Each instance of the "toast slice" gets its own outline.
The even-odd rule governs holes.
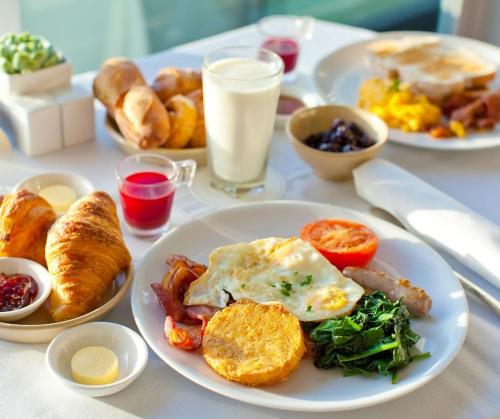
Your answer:
[[[439,102],[452,93],[473,87],[478,88],[484,87],[495,78],[497,67],[485,60],[469,49],[448,43],[436,36],[412,36],[395,39],[383,39],[372,42],[368,46],[369,61],[373,69],[379,76],[387,78],[397,78],[403,81],[411,83],[415,91],[422,93],[434,101]]]

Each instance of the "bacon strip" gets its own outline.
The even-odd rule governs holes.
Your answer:
[[[188,315],[185,307],[183,303],[184,295],[192,282],[205,272],[206,266],[196,263],[181,255],[172,255],[167,258],[166,262],[169,268],[165,276],[160,283],[155,283],[151,285],[158,299],[159,303],[166,315],[171,316],[174,321],[179,322],[185,322],[191,324],[200,324],[200,319]]]
[[[205,327],[208,321],[220,308],[201,305],[193,306],[186,306],[183,304],[184,296],[190,284],[205,272],[207,268],[203,265],[192,261],[184,256],[178,255],[172,255],[167,258],[166,262],[169,268],[167,273],[160,283],[153,283],[151,286],[157,297],[159,303],[167,317],[166,316],[164,327],[165,334],[171,345],[180,349],[191,351],[198,349],[201,345]]]

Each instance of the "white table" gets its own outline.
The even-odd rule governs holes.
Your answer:
[[[47,344],[27,345],[0,341],[0,417],[59,417],[63,418],[116,417],[211,418],[330,417],[334,414],[306,414],[265,409],[237,402],[212,393],[190,382],[169,368],[151,352],[148,366],[136,382],[123,392],[103,399],[91,399],[72,393],[50,376],[45,366],[44,354]],[[497,352],[500,345],[500,321],[485,304],[468,294],[471,313],[469,334],[462,350],[444,373],[427,385],[411,394],[391,402],[357,411],[335,413],[338,418],[433,417],[453,417],[474,418],[500,416],[500,357]],[[388,144],[381,156],[398,164],[434,185],[496,223],[500,225],[500,149],[463,153],[426,151]],[[114,166],[124,155],[103,130],[103,109],[97,109],[97,142],[85,144],[31,160],[14,149],[11,153],[0,150],[0,184],[11,185],[31,173],[49,170],[72,170],[87,177],[99,188],[117,195],[114,180]],[[282,173],[287,181],[285,198],[331,203],[368,212],[369,205],[356,196],[352,182],[332,183],[320,180],[299,160],[287,142],[284,132],[278,130],[273,137],[270,165]],[[257,43],[255,27],[250,26],[176,48],[172,52],[190,54],[182,58],[167,51],[138,61],[145,73],[150,79],[161,65],[183,65],[172,60],[200,62],[198,56],[216,48],[227,45]],[[304,49],[299,66],[305,77],[310,74],[314,65],[322,56],[347,43],[371,37],[373,33],[366,30],[318,21],[314,38]],[[184,190],[176,196],[175,223],[210,210]],[[124,324],[136,329],[127,297],[105,320]],[[127,236],[126,240],[135,259],[140,259],[151,243]],[[452,260],[453,267],[499,298],[500,292]],[[89,87],[92,74],[76,76],[76,81]]]

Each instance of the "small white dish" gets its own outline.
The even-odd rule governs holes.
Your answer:
[[[46,363],[48,368],[53,375],[71,390],[90,397],[104,397],[119,392],[131,384],[143,372],[148,360],[148,348],[142,337],[132,330],[122,325],[106,322],[92,322],[67,329],[54,338],[46,350]],[[74,381],[71,374],[71,359],[78,350],[89,346],[103,346],[114,352],[118,359],[119,369],[118,379],[112,383],[103,385],[88,385],[80,384]]]
[[[50,275],[46,268],[35,262],[27,259],[11,257],[0,257],[0,272],[7,274],[16,274],[16,273],[29,275],[35,280],[38,287],[38,292],[34,301],[27,306],[16,310],[4,312],[0,312],[0,322],[12,322],[20,320],[30,315],[38,309],[48,297],[51,291],[51,283],[52,283]]]
[[[74,173],[68,172],[48,172],[29,177],[24,179],[15,185],[13,192],[18,192],[21,190],[26,190],[33,193],[39,193],[40,190],[48,186],[55,185],[62,185],[67,186],[74,190],[78,199],[94,191],[95,189],[92,183],[84,177]]]

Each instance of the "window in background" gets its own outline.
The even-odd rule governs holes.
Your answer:
[[[75,73],[95,69],[105,58],[115,55],[122,55],[134,58],[163,50],[170,47],[253,23],[265,15],[280,14],[310,15],[320,19],[354,25],[376,30],[435,30],[440,0],[421,0],[417,2],[405,0],[281,0],[149,0],[9,0],[18,2],[22,29],[45,36],[68,55],[72,61]]]

